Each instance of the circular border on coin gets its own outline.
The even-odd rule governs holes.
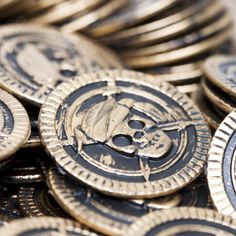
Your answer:
[[[210,133],[209,128],[198,108],[194,104],[192,100],[186,95],[182,94],[173,86],[167,83],[160,82],[158,87],[157,82],[155,85],[150,82],[154,79],[151,76],[138,72],[123,70],[103,70],[96,73],[85,74],[72,80],[64,82],[55,89],[50,95],[42,107],[40,114],[39,123],[40,131],[43,143],[54,160],[68,173],[72,175],[77,179],[91,186],[99,191],[104,192],[109,195],[133,198],[148,198],[156,196],[161,196],[178,190],[194,180],[201,173],[206,160],[206,156],[208,149],[210,137]],[[179,170],[169,174],[163,178],[157,180],[149,181],[149,177],[146,177],[146,168],[141,171],[142,176],[135,183],[118,179],[119,174],[116,178],[109,178],[98,173],[90,171],[86,167],[81,165],[64,149],[64,145],[71,146],[70,144],[62,142],[58,135],[58,124],[56,119],[58,110],[62,105],[63,101],[71,94],[81,88],[87,88],[90,83],[95,89],[97,83],[105,85],[106,84],[111,85],[115,83],[121,84],[125,84],[129,83],[131,87],[135,86],[139,88],[143,86],[147,91],[151,90],[169,97],[175,103],[179,105],[189,118],[189,122],[184,119],[182,126],[186,127],[191,124],[195,137],[196,144],[191,151],[191,157],[186,161],[186,165],[179,167]],[[113,91],[117,91],[115,84]],[[176,128],[176,130],[182,130],[182,128]],[[142,168],[142,162],[139,167]]]
[[[12,115],[14,124],[13,125],[13,129],[10,135],[1,142],[0,143],[0,161],[2,161],[13,154],[14,153],[26,142],[30,134],[30,123],[28,115],[24,108],[18,100],[4,90],[0,89],[0,102],[1,102],[8,108]]]
[[[235,168],[234,166],[236,151],[235,153],[236,127],[236,110],[234,110],[224,119],[216,131],[211,143],[208,160],[207,167],[207,178],[211,197],[214,205],[219,212],[226,215],[230,215],[232,218],[236,218],[236,207],[235,203],[236,197],[235,182],[233,172],[235,172]]]
[[[26,218],[13,221],[4,227],[0,228],[0,235],[17,236],[24,235],[30,232],[32,233],[34,230],[38,231],[43,230],[43,235],[49,235],[45,233],[48,231],[46,230],[52,230],[60,235],[62,234],[63,235],[68,233],[69,230],[69,232],[84,236],[97,236],[97,234],[87,230],[83,229],[82,229],[80,224],[74,221],[68,220],[62,218],[52,217],[34,217],[30,218]]]
[[[173,208],[168,210],[156,211],[148,214],[138,219],[135,223],[131,225],[130,230],[126,234],[127,236],[140,235],[138,236],[157,235],[161,236],[172,235],[178,235],[182,233],[186,233],[190,233],[185,235],[191,235],[191,232],[205,233],[216,235],[226,235],[230,236],[235,235],[236,231],[236,221],[213,210],[199,208],[189,207],[191,208],[183,207],[178,208]],[[223,234],[227,232],[229,234]]]

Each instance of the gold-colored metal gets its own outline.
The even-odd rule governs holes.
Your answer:
[[[136,235],[143,236],[148,235],[152,232],[153,235],[163,236],[170,235],[177,235],[183,233],[191,235],[193,233],[197,234],[197,233],[217,235],[218,236],[223,235],[232,236],[236,234],[236,221],[227,216],[222,215],[213,210],[197,208],[191,208],[181,207],[179,208],[175,208],[168,210],[158,211],[150,213],[136,221],[130,228],[130,230],[125,234],[128,236],[132,236]]]
[[[146,1],[138,0],[130,0],[126,1],[128,5],[108,18],[103,21],[97,23],[92,29],[88,29],[90,34],[97,37],[112,33],[118,31],[136,24],[149,18],[167,9],[177,2],[176,0],[144,0]]]
[[[223,120],[219,127],[216,131],[211,143],[211,147],[209,152],[207,170],[207,178],[211,196],[214,205],[218,211],[225,215],[228,215],[235,219],[236,217],[236,209],[235,205],[236,195],[235,188],[236,184],[235,177],[235,155],[236,145],[235,141],[236,119],[236,111],[234,110]]]
[[[212,84],[213,84],[228,94],[234,97],[236,97],[236,86],[235,79],[236,61],[236,57],[231,55],[215,55],[206,60],[203,66],[204,73],[206,74],[208,80],[210,80]]]
[[[126,0],[120,0],[118,1],[109,1],[103,5],[99,7],[95,10],[91,12],[80,17],[81,16],[76,17],[76,16],[73,17],[75,18],[69,21],[71,22],[66,23],[63,25],[61,27],[62,32],[69,33],[76,32],[84,29],[95,23],[100,20],[107,17],[113,13],[114,12],[123,7],[127,3]]]
[[[147,33],[159,30],[171,25],[176,24],[191,17],[193,15],[194,15],[201,12],[199,11],[206,11],[202,9],[205,7],[209,10],[209,9],[213,4],[210,3],[216,1],[195,1],[190,4],[187,8],[179,11],[166,17],[146,23],[146,24],[135,26],[134,27],[119,31],[107,36],[108,37],[105,36],[100,39],[101,40],[108,44],[118,44],[122,42],[122,43],[126,44],[126,41],[138,36],[143,35]],[[91,29],[91,33],[89,30],[88,32],[92,34],[94,33]],[[96,34],[93,36],[97,36]]]
[[[54,7],[49,9],[47,12],[43,12],[43,13],[31,19],[32,23],[45,24],[51,24],[60,23],[70,18],[70,17],[74,17],[75,14],[77,16],[75,17],[80,17],[84,14],[88,13],[88,12],[99,4],[103,2],[105,0],[92,0],[88,1],[78,0],[73,0],[71,1],[66,1],[59,4]]]
[[[93,236],[97,236],[97,234],[87,230],[81,228],[80,224],[77,223],[73,221],[64,219],[63,218],[49,217],[34,217],[32,218],[28,218],[22,219],[15,221],[13,221],[4,227],[0,227],[0,235],[15,236],[27,235],[31,235],[50,236],[63,236],[74,235]]]
[[[0,33],[2,41],[0,48],[1,69],[0,82],[1,86],[15,94],[37,105],[41,105],[45,100],[50,91],[60,83],[79,74],[104,68],[121,68],[122,66],[118,58],[109,50],[103,47],[91,40],[81,35],[72,35],[64,34],[55,29],[51,28],[43,27],[32,25],[17,24],[5,26],[0,28]],[[11,58],[6,55],[13,55]]]
[[[160,196],[176,191],[196,178],[201,172],[205,161],[210,135],[207,125],[198,110],[187,96],[179,93],[176,88],[167,83],[151,84],[152,77],[138,72],[119,70],[105,70],[95,73],[84,75],[64,83],[51,93],[40,112],[40,131],[43,142],[53,159],[64,169],[76,178],[98,190],[111,195],[136,198]],[[179,171],[175,171],[167,177],[154,180],[154,175],[163,173],[168,169],[170,174],[171,167],[184,157],[190,160],[183,166],[179,163]],[[196,145],[187,146],[189,134],[187,127],[193,127],[191,137],[199,137],[194,141]],[[158,160],[164,160],[175,146],[175,158],[168,159],[161,165],[156,166]],[[90,105],[83,111],[79,109],[87,104],[95,95],[103,99]],[[167,131],[181,133],[180,139],[173,139],[167,135]],[[73,94],[78,94],[78,98],[68,104],[66,99]],[[96,166],[98,173],[83,165],[84,161],[91,166]],[[130,97],[116,101],[120,94],[126,96],[127,92]],[[86,85],[87,93],[79,96],[79,92]],[[104,84],[104,88],[92,89],[95,84]],[[75,151],[71,156],[66,147],[73,147]],[[139,111],[144,117],[132,113],[133,109]],[[96,151],[90,153],[86,147],[94,147]],[[96,149],[103,145],[105,150],[101,153]],[[158,103],[155,108],[148,100]],[[141,101],[136,101],[136,96],[140,96]],[[124,160],[130,161],[129,165],[123,163]],[[114,173],[118,180],[111,178]],[[194,149],[186,152],[187,147]],[[130,180],[127,183],[123,176]],[[150,89],[157,92],[153,94]],[[158,107],[163,107],[159,111]],[[188,155],[192,152],[191,157]],[[166,96],[165,100],[162,96]],[[184,114],[188,114],[186,118]]]
[[[196,15],[191,16],[181,21],[159,29],[143,34],[138,35],[134,37],[130,37],[123,42],[121,46],[132,47],[139,47],[148,45],[169,39],[177,36],[197,27],[205,22],[207,23],[208,21],[218,15],[223,10],[221,2],[217,1],[213,1],[211,4],[200,12],[196,13]],[[209,35],[211,31],[216,31],[217,26],[216,22],[215,24],[213,24],[211,22],[212,28],[208,27],[205,31],[205,33],[203,30],[204,36],[206,34],[206,30],[210,32],[208,33]],[[228,15],[228,22],[229,20],[233,20]],[[112,36],[111,39],[109,40],[112,40]],[[198,37],[200,37],[199,34]],[[220,27],[219,25],[218,28]],[[222,29],[223,25],[221,28]],[[190,37],[191,39],[191,34]]]
[[[199,29],[198,30],[174,39],[167,41],[163,43],[158,43],[150,46],[132,49],[128,49],[123,52],[122,51],[122,56],[127,57],[127,58],[147,56],[156,54],[168,52],[174,50],[198,43],[198,42],[207,41],[209,37],[214,37],[217,33],[221,32],[226,28],[227,28],[232,24],[232,20],[230,15],[228,14],[223,15],[223,16],[216,20],[212,23],[211,24]]]
[[[235,101],[234,100],[230,100],[224,92],[216,87],[210,82],[209,83],[206,79],[202,82],[202,86],[205,94],[208,99],[216,106],[220,109],[227,113],[229,113],[235,109],[236,107]]]
[[[178,84],[177,89],[182,93],[189,94],[196,91],[196,89],[197,91],[199,87],[199,83],[192,83],[194,84],[179,85]]]
[[[0,89],[0,161],[2,161],[9,157],[19,149],[27,140],[30,134],[30,122],[27,113],[22,105],[11,95],[4,91],[5,90]]]
[[[155,55],[145,56],[141,57],[127,58],[124,57],[124,59],[128,65],[129,66],[136,69],[141,68],[146,68],[156,66],[173,63],[179,61],[188,59],[188,58],[200,55],[204,53],[212,51],[218,47],[226,41],[231,37],[232,33],[231,27],[229,26],[224,30],[212,36],[206,40],[199,42],[189,46],[168,52],[164,53],[160,53]]]

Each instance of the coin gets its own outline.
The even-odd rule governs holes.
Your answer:
[[[84,229],[81,229],[79,224],[75,222],[61,218],[51,217],[34,217],[32,218],[27,218],[15,221],[13,221],[4,227],[0,228],[0,235],[14,236],[29,235],[52,236],[50,235],[71,236],[94,236],[98,235],[96,234]]]
[[[65,217],[67,216],[65,212],[59,207],[50,193],[45,183],[41,184],[39,184],[32,186],[24,186],[19,188],[18,195],[18,200],[20,209],[24,216],[32,217],[41,216],[50,216]]]
[[[43,106],[40,113],[40,130],[43,143],[56,163],[79,180],[98,190],[110,195],[140,198],[148,198],[163,195],[176,191],[195,179],[201,172],[206,159],[206,154],[210,137],[209,129],[202,115],[187,96],[178,92],[176,88],[167,83],[151,84],[152,76],[132,71],[120,70],[104,70],[97,73],[86,74],[64,83],[52,92]]]
[[[211,128],[214,130],[216,130],[221,122],[222,121],[222,117],[218,116],[220,115],[216,113],[213,108],[213,104],[212,104],[208,101],[201,88],[199,88],[199,89],[191,94],[191,97],[195,103],[202,112]]]
[[[205,94],[208,99],[216,106],[220,109],[227,113],[226,114],[230,112],[236,108],[235,101],[236,100],[231,99],[231,97],[220,89],[215,86],[210,82],[206,80],[205,79],[202,83],[202,86]]]
[[[107,18],[102,21],[96,23],[92,28],[88,29],[90,35],[91,34],[97,37],[115,32],[131,26],[136,24],[149,18],[156,14],[161,12],[165,10],[170,7],[178,1],[174,0],[148,0],[144,1],[140,0],[129,0],[127,6],[113,14],[112,16]]]
[[[202,179],[195,181],[189,186],[174,194],[158,198],[142,200],[124,200],[107,196],[86,188],[77,182],[65,175],[59,174],[57,170],[55,168],[50,169],[48,178],[50,189],[52,190],[53,194],[62,207],[71,215],[80,222],[105,234],[112,235],[123,235],[129,228],[132,223],[140,217],[154,210],[165,209],[169,209],[176,206],[190,206],[207,207],[209,206],[208,191],[205,184]]]
[[[219,17],[212,22],[212,23],[201,28],[196,31],[183,35],[180,36],[168,41],[166,41],[163,43],[157,43],[150,45],[152,46],[147,46],[139,48],[127,49],[121,54],[127,58],[132,57],[140,57],[144,56],[153,55],[179,49],[208,39],[210,37],[211,37],[220,32],[229,26],[232,22],[231,16],[228,14],[224,14],[223,16]],[[153,36],[153,40],[159,41],[160,36],[158,32],[157,36]],[[171,32],[167,29],[162,29],[167,31],[167,32]],[[164,33],[165,37],[168,34]],[[132,43],[133,47],[136,44]]]
[[[154,212],[147,215],[141,218],[134,223],[126,234],[127,236],[140,235],[138,236],[151,235],[156,235],[160,236],[169,235],[223,235],[232,236],[236,234],[236,221],[231,219],[231,218],[220,214],[215,211],[211,210],[202,209],[196,208],[191,208],[181,207],[179,208],[174,208],[170,210],[166,210],[159,212]]]
[[[235,201],[236,197],[235,186],[235,141],[236,136],[234,132],[236,128],[236,111],[234,110],[223,120],[219,127],[216,131],[211,143],[211,147],[209,153],[208,163],[207,170],[208,174],[207,178],[210,190],[211,197],[215,206],[217,210],[223,214],[236,218],[236,208]]]
[[[97,9],[82,16],[75,16],[70,19],[69,22],[64,23],[61,27],[61,30],[66,33],[70,33],[78,31],[85,29],[96,22],[103,19],[107,17],[127,4],[127,0],[121,0],[117,1],[109,1],[105,2],[102,6],[98,7]]]
[[[196,92],[194,91],[198,90],[199,86],[199,83],[191,83],[193,84],[178,85],[177,88],[181,93],[184,93],[189,95],[190,94],[193,92]]]
[[[124,57],[124,59],[128,66],[138,69],[139,68],[147,68],[155,66],[161,66],[159,65],[169,64],[181,61],[182,60],[186,60],[192,57],[200,55],[207,52],[210,52],[217,48],[227,40],[231,37],[231,27],[227,27],[222,31],[210,37],[206,40],[198,42],[192,45],[182,48],[167,52],[155,54],[155,55],[142,56],[138,57]]]
[[[65,1],[60,4],[59,4],[45,12],[45,10],[43,13],[36,16],[30,21],[41,24],[52,24],[59,23],[75,15],[80,16],[81,18],[81,14],[83,14],[91,8],[93,8],[97,5],[103,2],[103,0],[91,0],[86,2],[82,0],[75,0],[71,1]]]
[[[236,57],[227,55],[228,56],[218,55],[217,56],[213,56],[206,60],[203,66],[203,68],[204,72],[209,80],[215,85],[230,95],[234,97],[236,97],[236,88],[235,75],[236,61]]]
[[[112,44],[114,47],[114,45],[118,47],[122,46],[121,42],[125,44],[127,40],[146,33],[160,29],[181,21],[192,15],[196,14],[203,10],[205,8],[209,8],[209,4],[213,2],[211,1],[197,1],[193,2],[186,0],[188,1],[182,1],[175,6],[168,10],[163,13],[164,16],[157,15],[157,19],[154,18],[153,21],[148,22],[144,24],[139,25],[126,29],[119,31],[107,36],[102,37],[99,39],[107,44]]]
[[[42,104],[47,96],[55,86],[61,82],[81,73],[89,71],[98,70],[102,68],[108,68],[121,67],[121,63],[113,53],[98,45],[94,42],[80,35],[65,35],[55,29],[30,25],[17,24],[15,25],[10,25],[0,28],[0,35],[1,43],[0,50],[1,54],[0,58],[1,62],[0,85],[17,95],[37,105]]]
[[[25,143],[28,138],[30,131],[30,125],[28,116],[23,106],[11,95],[4,91],[5,90],[0,89],[0,161],[4,161],[14,153]]]

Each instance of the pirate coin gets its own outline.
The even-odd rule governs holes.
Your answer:
[[[44,144],[50,154],[59,166],[79,180],[108,195],[123,196],[133,198],[147,198],[164,195],[176,191],[191,182],[201,173],[206,160],[206,154],[208,150],[210,135],[209,129],[203,117],[198,109],[186,95],[179,93],[175,87],[167,83],[151,84],[152,76],[132,71],[120,70],[103,70],[96,73],[86,74],[64,83],[56,88],[50,95],[41,110],[39,119],[41,136]]]
[[[140,217],[155,210],[168,209],[178,206],[186,206],[209,207],[208,190],[202,179],[193,182],[192,184],[176,193],[158,198],[133,200],[125,200],[107,196],[91,190],[91,189],[86,188],[66,175],[61,174],[55,168],[50,169],[48,177],[49,185],[56,199],[65,210],[76,219],[82,223],[97,230],[109,235],[123,235],[129,228],[132,223]],[[34,206],[34,204],[27,204],[30,205]]]
[[[152,236],[156,235],[160,236],[173,235],[223,235],[232,236],[236,234],[236,221],[231,219],[231,218],[220,214],[215,211],[207,209],[191,208],[179,207],[181,208],[175,208],[159,212],[154,212],[147,215],[141,218],[134,223],[130,228],[126,235],[131,236],[135,235],[144,236]]]
[[[98,45],[94,42],[80,35],[66,35],[54,29],[30,25],[17,24],[5,26],[0,28],[0,38],[1,42],[0,51],[0,85],[18,96],[38,105],[42,104],[51,90],[61,82],[80,74],[89,71],[97,70],[103,68],[114,68],[121,67],[119,60],[108,50]]]
[[[234,218],[236,218],[236,190],[235,167],[236,159],[235,161],[236,139],[236,132],[235,134],[236,126],[236,111],[234,110],[226,117],[220,125],[215,134],[212,141],[211,146],[209,153],[208,165],[207,170],[207,175],[210,192],[213,203],[218,211],[225,215],[229,215]]]
[[[4,91],[5,90],[0,89],[0,161],[3,161],[17,151],[27,140],[29,136],[30,132],[30,122],[27,114],[23,106],[11,95]]]

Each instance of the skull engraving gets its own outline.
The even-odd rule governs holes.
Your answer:
[[[146,156],[150,158],[159,158],[165,155],[172,147],[172,140],[158,127],[157,120],[161,121],[161,113],[152,105],[148,103],[137,102],[131,99],[124,98],[117,102],[113,97],[108,97],[108,99],[79,114],[77,127],[75,128],[75,132],[80,149],[83,144],[87,144],[99,142],[103,143],[120,152],[128,154],[135,154],[139,156]],[[140,113],[143,115],[138,115]]]

